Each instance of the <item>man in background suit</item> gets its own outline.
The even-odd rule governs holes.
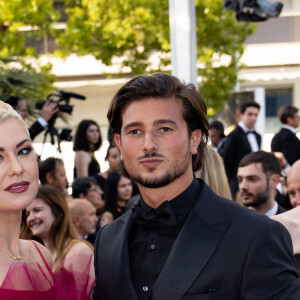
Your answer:
[[[275,201],[276,193],[276,187],[280,180],[281,166],[279,161],[274,154],[259,150],[261,151],[252,152],[243,157],[239,164],[237,176],[239,184],[239,189],[243,205],[249,207],[254,210],[270,217],[284,212],[285,210]]]
[[[260,105],[255,102],[252,101],[248,102],[244,102],[240,107],[241,117],[240,115],[241,120],[233,131],[229,135],[227,138],[222,155],[224,162],[226,172],[228,177],[232,198],[235,199],[236,194],[238,191],[238,184],[236,176],[239,162],[247,153],[258,151],[261,146],[261,136],[254,130],[260,108]]]
[[[186,85],[182,83],[175,77],[165,74],[156,74],[152,76],[139,76],[126,83],[115,95],[108,112],[108,120],[113,132],[114,140],[123,157],[123,172],[129,174],[138,185],[141,195],[141,199],[137,206],[100,230],[95,243],[95,269],[98,280],[95,289],[94,299],[110,300],[125,299],[135,300],[140,299],[167,300],[192,299],[208,299],[237,300],[256,299],[265,300],[300,299],[300,279],[294,264],[291,239],[286,229],[280,224],[264,216],[218,196],[202,181],[195,178],[192,173],[201,167],[204,147],[208,136],[208,126],[205,103],[192,84]]]
[[[212,121],[209,125],[209,135],[213,148],[222,156],[224,148],[225,143],[226,141],[226,137],[224,133],[224,128],[223,124],[219,121],[215,120],[216,121]]]
[[[296,135],[296,128],[299,127],[300,117],[298,111],[296,107],[289,105],[281,107],[278,111],[278,116],[282,124],[283,124],[281,129],[273,138],[271,142],[271,150],[274,152],[282,152],[287,161],[291,165],[300,158],[300,141]]]

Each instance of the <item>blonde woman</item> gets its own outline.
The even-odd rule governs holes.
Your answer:
[[[50,254],[45,247],[35,242],[19,239],[22,213],[23,209],[30,205],[36,194],[38,189],[38,168],[33,146],[26,125],[23,120],[17,112],[13,110],[11,106],[0,101],[0,267],[0,299],[57,299],[59,291],[57,281],[51,272],[52,262]]]
[[[204,150],[203,160],[201,169],[195,172],[195,176],[204,180],[213,191],[220,196],[231,200],[231,196],[223,161],[219,154],[209,145],[207,144]]]

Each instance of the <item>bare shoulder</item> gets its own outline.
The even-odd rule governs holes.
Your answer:
[[[75,242],[73,246],[71,247],[66,256],[66,258],[69,257],[79,254],[93,255],[93,252],[91,248],[88,244],[84,242],[78,241],[79,242]]]
[[[22,244],[22,249],[28,249],[24,251],[23,252],[25,256],[26,254],[38,259],[39,261],[40,259],[42,260],[38,252],[38,249],[39,250],[46,261],[50,268],[52,268],[52,257],[48,249],[41,244],[35,241],[24,240],[20,240],[21,246]]]
[[[90,159],[91,157],[90,153],[86,151],[82,150],[79,150],[75,152],[75,157],[79,159],[79,158],[82,159],[82,158],[86,159]]]

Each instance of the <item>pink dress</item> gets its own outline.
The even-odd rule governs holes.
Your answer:
[[[89,275],[89,269],[91,262],[92,256],[84,255],[78,255],[69,258],[73,260],[72,264],[74,272],[69,272],[62,268],[61,270],[54,275],[41,252],[34,242],[32,241],[39,253],[46,267],[46,271],[38,262],[13,262],[10,267],[0,288],[0,300],[10,300],[52,300],[56,299],[63,300],[71,299],[78,300],[84,300],[91,299],[91,294],[95,281],[96,280]],[[62,264],[63,267],[70,262],[68,258]]]

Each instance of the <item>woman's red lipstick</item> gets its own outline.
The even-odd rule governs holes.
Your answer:
[[[14,183],[9,186],[4,190],[7,191],[11,193],[21,193],[25,191],[29,188],[30,183],[26,181],[24,181],[20,182]]]

